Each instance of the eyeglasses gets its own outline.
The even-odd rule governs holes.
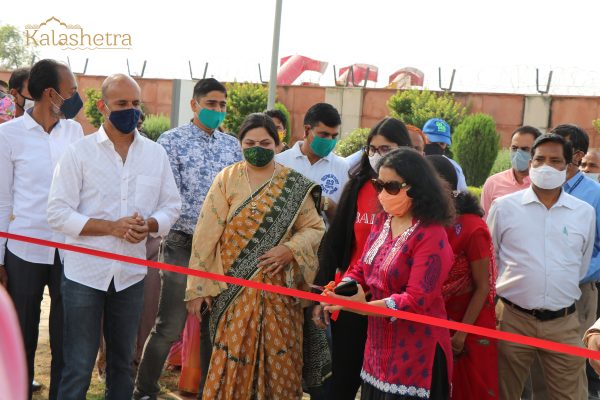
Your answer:
[[[405,182],[396,182],[398,181],[383,182],[377,179],[372,179],[371,181],[376,191],[380,194],[384,188],[388,194],[392,195],[397,195],[400,191],[409,185]]]
[[[378,153],[382,156],[384,156],[387,154],[391,151],[397,148],[398,147],[394,147],[387,145],[383,145],[378,147],[370,145],[363,147],[363,151],[364,151],[370,156],[372,156]]]

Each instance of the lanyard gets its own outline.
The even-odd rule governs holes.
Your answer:
[[[573,185],[568,191],[567,190],[568,194],[570,194],[574,191],[584,178],[584,177],[582,174],[578,179]]]

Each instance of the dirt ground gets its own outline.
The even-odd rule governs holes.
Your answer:
[[[35,366],[36,366],[35,379],[43,385],[43,389],[33,394],[33,400],[44,400],[48,399],[48,389],[50,381],[50,352],[48,330],[48,322],[50,298],[46,291],[42,305],[42,312],[40,324],[40,333],[36,355]],[[160,382],[162,389],[161,395],[158,399],[167,400],[194,400],[196,395],[185,395],[177,390],[178,373],[171,371],[165,371]],[[87,400],[100,400],[104,398],[104,384],[99,381],[96,370],[92,377],[92,381],[87,396]],[[304,399],[310,399],[305,395]]]

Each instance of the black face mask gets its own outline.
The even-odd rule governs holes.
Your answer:
[[[430,143],[425,145],[424,149],[425,155],[444,155],[445,151],[439,144],[435,143]]]
[[[62,98],[58,92],[56,92],[61,99],[63,99],[63,103],[60,107],[60,110],[66,119],[71,119],[75,117],[81,109],[83,107],[83,103],[77,91],[70,98],[66,99]]]

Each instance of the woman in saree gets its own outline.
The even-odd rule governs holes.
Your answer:
[[[495,292],[496,270],[492,241],[487,225],[482,218],[484,213],[477,198],[469,193],[458,192],[456,171],[452,164],[442,155],[426,156],[438,173],[448,183],[454,198],[457,217],[454,223],[447,228],[447,234],[455,255],[454,264],[442,289],[449,319],[456,321],[492,329],[496,329],[496,321],[494,301]],[[499,399],[498,361],[496,341],[484,337],[463,332],[452,332],[451,342],[454,355],[454,367],[452,400],[489,399]]]
[[[388,153],[377,166],[378,178],[373,181],[383,211],[376,218],[360,259],[348,271],[342,281],[354,280],[358,285],[358,293],[346,299],[379,307],[405,311],[445,319],[447,318],[442,295],[442,286],[452,265],[453,255],[444,226],[450,224],[454,218],[454,206],[443,182],[421,154],[411,148],[399,148]],[[368,313],[368,330],[361,376],[362,380],[361,400],[448,399],[450,394],[450,380],[452,373],[452,354],[448,329]],[[340,310],[340,306],[326,305],[325,309],[330,312]],[[326,289],[326,296],[341,297]],[[348,308],[352,312],[365,313]]]
[[[222,170],[215,179],[204,202],[193,238],[190,268],[237,277],[257,282],[308,290],[317,270],[317,250],[324,231],[324,224],[317,207],[320,202],[320,187],[295,171],[276,163],[273,158],[279,140],[276,128],[272,120],[264,114],[251,114],[243,122],[238,135],[244,155],[244,160]],[[302,395],[302,336],[303,316],[302,305],[298,299],[263,291],[190,276],[186,293],[187,310],[201,319],[209,317],[206,311],[210,310],[210,330],[213,350],[203,394],[204,400],[255,400],[300,399]]]

